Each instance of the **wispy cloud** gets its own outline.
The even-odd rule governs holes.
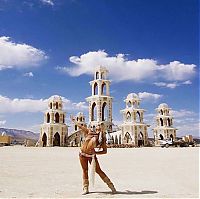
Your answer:
[[[0,126],[2,126],[6,124],[6,120],[0,120]]]
[[[159,87],[164,87],[173,89],[179,86],[184,85],[190,85],[193,83],[189,80],[182,82],[173,82],[169,83],[163,82],[156,82],[153,84]]]
[[[23,76],[28,77],[33,77],[35,75],[31,72],[26,72],[28,73],[24,73]]]
[[[11,113],[30,112],[42,112],[47,109],[48,103],[48,99],[18,99],[20,98],[11,99],[7,97],[3,96],[0,95],[0,113]],[[76,103],[66,98],[62,97],[64,108],[64,110],[72,110],[70,111],[77,110],[86,110],[88,107],[85,102],[80,102]]]
[[[54,6],[54,1],[52,0],[40,0],[43,4],[51,6]]]
[[[0,37],[0,70],[6,69],[9,68],[25,68],[29,67],[38,66],[43,61],[47,59],[48,57],[45,53],[45,52],[41,50],[26,44],[16,43],[12,41],[11,41],[10,37],[8,37],[2,36],[4,37]]]
[[[68,59],[73,65],[70,67],[57,67],[57,69],[72,76],[79,76],[83,74],[87,74],[91,75],[94,71],[94,68],[100,65],[106,66],[110,72],[110,76],[112,80],[117,81],[123,81],[127,80],[138,81],[145,81],[143,80],[154,81],[160,79],[170,81],[185,81],[192,77],[195,73],[196,65],[192,64],[185,64],[178,61],[173,61],[168,64],[164,65],[158,64],[157,60],[151,59],[146,59],[128,60],[125,54],[118,54],[115,56],[109,56],[104,50],[95,51],[89,52],[80,56],[72,56]]]

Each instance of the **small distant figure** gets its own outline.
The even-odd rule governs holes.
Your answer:
[[[82,194],[84,195],[89,193],[89,188],[88,167],[88,161],[92,166],[91,170],[92,172],[91,177],[93,181],[95,172],[100,176],[102,180],[106,183],[111,190],[113,194],[116,193],[116,189],[111,181],[107,176],[101,169],[97,158],[96,155],[106,154],[107,152],[106,137],[104,130],[104,126],[103,122],[96,127],[96,131],[93,127],[90,127],[89,129],[83,126],[76,122],[75,118],[71,115],[71,120],[83,131],[85,138],[85,140],[81,147],[81,150],[79,154],[80,162],[82,167],[83,173],[83,192]],[[95,150],[95,148],[97,148],[100,150]]]

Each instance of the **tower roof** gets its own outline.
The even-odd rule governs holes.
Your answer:
[[[132,100],[135,99],[139,100],[139,96],[135,93],[131,93],[129,94],[128,94],[126,99],[128,100]]]
[[[84,116],[83,112],[78,112],[76,116],[79,117],[80,117]]]
[[[158,109],[169,109],[169,106],[165,103],[161,103],[158,107]]]
[[[96,71],[103,71],[101,72],[105,71],[103,72],[108,72],[107,68],[103,66],[99,65],[101,66],[96,67],[95,70]]]
[[[62,97],[58,95],[54,95],[50,97],[49,100],[50,101],[59,101],[57,102],[62,101]]]

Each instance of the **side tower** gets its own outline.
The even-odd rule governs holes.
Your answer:
[[[170,109],[166,103],[163,103],[159,105],[157,109],[156,107],[157,115],[155,118],[156,120],[156,126],[153,130],[155,142],[155,146],[159,146],[160,145],[159,140],[171,139],[174,140],[176,139],[176,131],[177,129],[173,127],[173,118],[171,114],[170,113],[171,107]]]
[[[95,71],[94,76],[94,80],[89,82],[91,86],[92,90],[92,94],[90,97],[86,98],[87,102],[89,102],[89,126],[91,126],[96,127],[98,123],[99,123],[103,122],[105,126],[105,131],[109,133],[113,132],[112,131],[112,102],[113,98],[110,95],[110,82],[107,78],[108,71],[105,67],[99,66]]]
[[[81,129],[80,129],[75,123],[73,127],[73,131],[70,136],[69,134],[67,141],[68,142],[68,146],[82,146],[82,144],[85,138],[84,139],[84,135]],[[75,116],[75,121],[76,119],[77,123],[83,126],[87,127],[87,125],[85,121],[85,117],[83,113],[81,112],[80,112]]]
[[[44,115],[44,122],[41,126],[40,138],[39,142],[41,147],[42,146],[44,147],[47,146],[51,147],[54,146],[63,146],[67,143],[66,142],[68,134],[68,128],[65,122],[66,113],[62,110],[63,106],[62,98],[59,96],[55,95],[51,97],[50,96],[48,104],[48,108]]]
[[[137,94],[133,93],[130,93],[125,100],[124,100],[126,104],[126,108],[120,111],[123,115],[123,124],[121,125],[122,133],[122,143],[125,144],[132,144],[137,147],[138,146],[146,146],[148,143],[148,138],[147,127],[149,127],[149,125],[145,124],[143,120],[145,110],[140,108],[140,100]]]
[[[85,117],[83,113],[82,112],[78,112],[75,118],[77,122],[81,125],[86,127],[87,126],[85,121]],[[78,126],[75,124],[74,126],[74,130],[75,132],[80,130]]]

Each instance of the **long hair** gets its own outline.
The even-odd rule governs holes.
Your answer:
[[[101,130],[98,137],[98,147],[101,148],[102,148],[102,147],[106,142],[106,136],[105,127],[103,123],[99,124],[101,125]]]

